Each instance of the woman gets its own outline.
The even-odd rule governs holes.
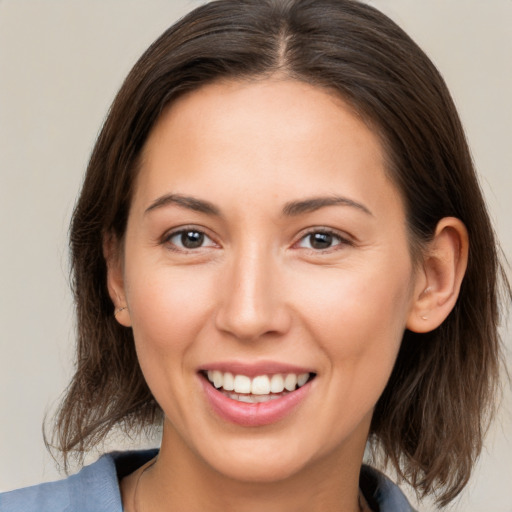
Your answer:
[[[395,24],[372,8],[352,1],[268,1],[218,1],[197,9],[165,33],[139,60],[118,94],[94,150],[72,224],[71,241],[78,320],[78,368],[58,417],[57,441],[65,456],[90,449],[118,424],[129,430],[163,423],[161,451],[107,456],[68,480],[4,495],[1,510],[58,510],[79,503],[83,510],[254,510],[412,510],[399,490],[379,472],[360,465],[367,442],[423,495],[436,493],[442,506],[457,496],[468,480],[493,398],[499,365],[497,256],[496,245],[457,114],[442,79],[425,55]]]

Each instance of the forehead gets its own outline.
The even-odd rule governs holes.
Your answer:
[[[271,133],[273,137],[281,142],[299,142],[301,137],[316,143],[320,142],[319,135],[324,139],[327,131],[352,129],[357,125],[367,127],[367,132],[375,132],[371,126],[367,126],[354,108],[350,105],[334,90],[279,76],[271,78],[244,80],[223,80],[208,84],[179,97],[162,113],[151,133],[145,146],[146,152],[154,145],[159,143],[160,136],[174,127],[182,134],[209,137],[216,132],[222,134],[229,130],[238,135],[250,135],[253,145],[263,141]],[[381,151],[376,130],[374,144]],[[281,130],[283,123],[288,123],[286,131]],[[310,139],[313,134],[316,140]]]
[[[368,199],[379,199],[384,186],[391,186],[385,175],[385,156],[379,137],[340,97],[328,90],[293,80],[265,79],[265,80],[220,82],[208,85],[179,98],[163,113],[152,131],[144,149],[141,169],[136,185],[135,196],[144,196],[146,201],[163,192],[191,192],[182,188],[190,187],[196,193],[208,196],[213,192],[212,184],[221,182],[251,196],[270,192],[276,196],[344,193],[362,194]]]

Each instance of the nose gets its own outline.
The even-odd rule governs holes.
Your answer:
[[[269,256],[268,251],[254,248],[241,252],[227,265],[223,274],[222,291],[219,295],[222,297],[216,315],[216,327],[220,330],[233,336],[242,341],[252,341],[270,335],[277,336],[286,333],[290,327],[291,321],[291,311],[286,302],[283,283],[283,273],[275,259]]]

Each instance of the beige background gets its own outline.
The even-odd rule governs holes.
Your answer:
[[[41,425],[44,414],[51,410],[70,377],[73,339],[72,304],[67,282],[68,269],[66,236],[69,218],[87,160],[105,113],[124,76],[147,45],[178,17],[200,2],[191,0],[0,0],[0,491],[59,477],[42,441]],[[512,216],[512,0],[374,0],[370,2],[391,16],[425,49],[443,73],[461,112],[487,199],[506,255],[512,256],[512,231],[509,220]],[[512,512],[512,414],[510,385],[506,385],[505,397],[500,416],[488,438],[485,451],[467,491],[451,510],[458,512]],[[510,325],[505,335],[509,352],[512,347]],[[420,510],[434,510],[427,502]]]

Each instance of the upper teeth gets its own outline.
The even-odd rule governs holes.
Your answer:
[[[301,387],[309,380],[309,373],[297,374],[291,373],[283,375],[281,374],[275,374],[271,376],[265,375],[260,375],[253,378],[243,375],[234,375],[229,372],[223,372],[216,370],[209,370],[207,373],[208,380],[217,388],[222,388],[226,391],[234,391],[237,393],[260,395],[264,395],[272,393],[282,393],[284,390],[291,391],[295,390],[297,386]]]

